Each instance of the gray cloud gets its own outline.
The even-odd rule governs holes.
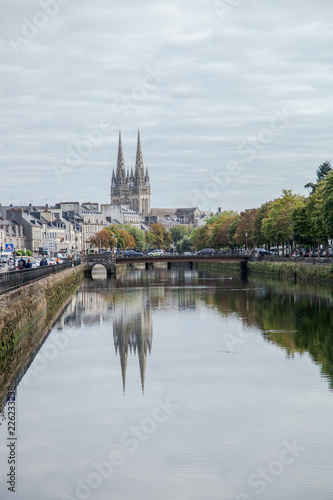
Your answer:
[[[137,127],[140,126],[144,161],[150,170],[154,206],[193,205],[197,191],[202,192],[211,179],[209,175],[222,173],[230,162],[241,162],[241,173],[233,176],[226,187],[220,186],[215,196],[202,201],[198,206],[214,209],[219,206],[238,210],[256,206],[279,195],[284,187],[306,194],[303,185],[314,178],[316,166],[331,157],[332,101],[332,5],[325,1],[262,2],[258,0],[235,2],[171,1],[164,5],[149,1],[137,2],[70,0],[66,6],[52,0],[58,11],[54,18],[45,14],[47,23],[30,38],[13,46],[13,33],[21,36],[26,20],[42,22],[40,2],[10,1],[2,1],[0,56],[1,86],[1,168],[0,201],[4,203],[58,201],[64,199],[108,201],[111,170],[116,164],[118,128],[122,128],[125,162],[127,167],[134,165]],[[109,120],[109,127],[102,132],[100,143],[59,181],[53,167],[65,161],[67,148],[75,148],[91,132],[96,130],[104,120]],[[288,123],[270,136],[266,133],[276,112],[288,111]],[[256,141],[251,154],[243,151],[248,142]],[[221,17],[221,5],[227,12]]]

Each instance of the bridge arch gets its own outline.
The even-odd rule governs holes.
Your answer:
[[[108,275],[116,274],[116,265],[115,256],[111,253],[107,252],[102,254],[98,254],[88,255],[84,257],[85,268],[85,272],[91,274],[91,273],[95,266],[99,265],[103,266],[106,270]]]

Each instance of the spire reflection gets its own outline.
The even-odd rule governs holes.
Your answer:
[[[134,299],[129,302],[120,302],[117,307],[115,316],[113,320],[113,333],[115,350],[116,354],[119,354],[121,367],[123,390],[125,394],[126,382],[126,377],[128,354],[138,355],[141,381],[142,393],[144,393],[145,376],[147,353],[151,354],[153,332],[152,313],[152,307],[147,297],[143,297],[142,293],[138,293]]]

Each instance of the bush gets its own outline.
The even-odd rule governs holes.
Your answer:
[[[333,264],[329,267],[318,265],[299,265],[292,263],[282,263],[260,262],[249,262],[248,267],[249,271],[274,275],[281,279],[297,279],[298,281],[321,282],[332,282]]]

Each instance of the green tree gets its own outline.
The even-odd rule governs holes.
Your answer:
[[[184,238],[183,238],[176,243],[176,248],[177,252],[187,252],[192,250],[193,246],[192,240],[191,239],[189,235],[185,235]]]
[[[205,224],[205,225],[195,230],[194,236],[192,240],[196,249],[200,250],[203,248],[220,248],[223,244],[224,240],[223,238],[222,229],[221,229],[228,220],[234,218],[237,212],[233,211],[224,211],[210,217]]]
[[[300,206],[294,209],[292,216],[293,232],[296,243],[305,244],[310,244],[314,241],[315,237],[314,232],[314,228],[311,219],[311,208],[310,204],[308,200],[306,200],[304,206]]]
[[[170,231],[172,238],[172,239],[175,244],[179,241],[183,239],[185,235],[189,235],[190,233],[190,229],[185,225],[176,225],[171,228]]]
[[[328,238],[333,238],[333,172],[330,172],[325,178],[322,183],[322,201],[323,199],[321,214],[322,224],[326,232]]]
[[[326,178],[325,177],[332,171],[331,163],[328,161],[326,161],[319,166],[316,172],[317,178],[317,183],[318,183]]]
[[[311,182],[307,183],[304,187],[307,189],[311,189],[311,193],[309,194],[313,194],[315,191],[319,182],[321,182],[332,170],[331,164],[329,161],[325,161],[317,168],[316,173],[316,184]]]
[[[125,224],[124,227],[125,230],[134,237],[135,243],[135,248],[139,250],[139,251],[143,251],[145,248],[145,232],[136,227],[130,224]]]
[[[280,245],[289,242],[293,239],[293,212],[296,208],[304,205],[305,201],[303,196],[292,194],[291,190],[283,190],[283,196],[275,200],[271,204],[271,208],[268,213],[267,217],[262,220],[262,231],[265,237],[271,242]]]
[[[154,247],[154,236],[152,232],[148,231],[146,231],[145,234],[145,238],[146,248],[149,249]]]
[[[262,223],[263,219],[267,218],[270,210],[272,201],[271,203],[270,201],[263,204],[259,209],[256,215],[253,226],[253,242],[256,247],[260,247],[263,245],[268,244],[269,246],[270,242],[264,234],[262,230]]]
[[[194,238],[194,245],[196,249],[200,250],[204,248],[211,247],[212,233],[213,224],[208,222],[205,225],[199,228],[195,231]]]
[[[331,172],[325,173],[329,165],[324,164],[324,168],[317,173],[317,180],[320,179],[310,195],[305,201],[304,205],[295,209],[293,213],[293,221],[294,235],[297,242],[310,244],[316,241],[326,244],[332,233],[330,230],[330,222],[332,219],[332,193],[330,189],[333,173]]]
[[[229,243],[231,247],[237,246],[236,245],[235,235],[237,228],[239,219],[239,215],[238,215],[234,217],[230,224],[228,229],[228,233]]]

